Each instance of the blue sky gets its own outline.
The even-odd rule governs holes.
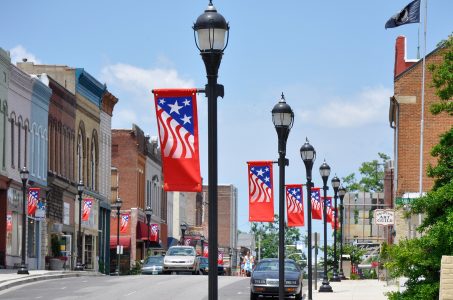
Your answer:
[[[288,140],[287,151],[290,164],[287,170],[287,183],[305,183],[305,170],[298,151],[307,136],[317,152],[314,173],[315,186],[321,184],[318,169],[324,158],[339,177],[356,172],[361,163],[377,158],[377,152],[384,152],[393,157],[393,135],[388,123],[388,101],[393,92],[393,72],[395,39],[399,34],[407,37],[407,58],[416,58],[418,23],[385,30],[383,25],[391,16],[408,4],[411,0],[279,1],[261,0],[245,1],[233,0],[225,1],[215,0],[214,5],[230,24],[230,41],[219,70],[219,82],[225,86],[225,99],[219,99],[218,111],[219,115],[219,183],[233,184],[238,188],[239,202],[238,222],[240,230],[248,230],[248,193],[246,160],[277,160],[277,136],[271,120],[271,110],[283,91],[295,114],[295,123]],[[7,0],[2,2],[3,31],[0,37],[0,47],[10,50],[14,61],[26,57],[35,62],[82,67],[107,85],[110,91],[120,99],[113,114],[113,128],[130,128],[134,122],[153,137],[157,135],[151,89],[169,87],[203,87],[206,82],[204,65],[194,44],[192,24],[207,6],[209,0],[137,1],[43,1]],[[438,42],[446,38],[453,30],[453,1],[449,0],[429,1],[427,51],[432,51]],[[207,178],[207,101],[201,94],[198,99],[202,177]],[[321,222],[314,222],[314,230],[321,231]],[[278,185],[278,169],[274,173],[274,183]],[[278,203],[278,191],[274,195]]]

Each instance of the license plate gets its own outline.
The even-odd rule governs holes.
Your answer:
[[[267,279],[267,284],[270,285],[278,285],[279,282],[277,278],[277,280],[275,279]]]
[[[158,271],[153,270],[152,273],[152,275],[157,275],[158,273]]]

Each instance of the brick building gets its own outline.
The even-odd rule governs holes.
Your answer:
[[[389,115],[390,126],[394,129],[394,193],[395,204],[410,204],[411,199],[419,196],[420,138],[421,110],[421,89],[423,65],[422,60],[406,60],[405,37],[400,35],[396,40],[395,53],[394,84],[394,96],[391,97]],[[453,118],[444,113],[435,116],[429,112],[430,106],[440,100],[435,93],[435,89],[431,86],[432,80],[432,75],[428,68],[429,64],[438,64],[442,62],[445,48],[437,48],[426,56],[424,116],[423,160],[422,193],[429,191],[433,185],[433,179],[426,176],[427,165],[436,165],[437,160],[430,155],[431,150],[439,141],[439,136],[450,129],[453,125]],[[415,229],[421,221],[421,216],[413,216],[408,219],[404,218],[403,209],[399,209],[396,216],[395,235],[395,241],[409,237],[414,237],[416,233]]]

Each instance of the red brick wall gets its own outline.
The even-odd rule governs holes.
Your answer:
[[[118,194],[123,202],[121,210],[133,208],[138,206],[138,198],[139,194],[137,188],[139,179],[137,169],[139,169],[137,148],[135,138],[133,134],[131,134],[131,130],[112,130],[112,166],[118,168],[119,183]]]
[[[395,96],[416,96],[416,103],[401,103],[399,106],[400,110],[399,115],[398,162],[398,173],[398,177],[397,196],[401,196],[405,192],[419,192],[419,170],[420,136],[421,100],[422,61],[395,79],[394,86],[394,92]],[[436,165],[437,161],[430,154],[431,150],[439,141],[439,136],[448,130],[453,126],[453,118],[444,113],[435,116],[430,113],[429,108],[433,103],[440,101],[435,94],[435,89],[431,87],[432,79],[431,73],[428,69],[428,66],[433,63],[438,64],[443,60],[443,50],[439,50],[426,57],[425,97],[423,159],[423,192],[432,188],[433,179],[426,176],[426,168],[428,164]]]

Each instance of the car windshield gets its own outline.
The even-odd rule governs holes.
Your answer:
[[[258,264],[255,270],[256,271],[278,271],[279,269],[279,264],[277,260],[273,261],[263,261]],[[285,261],[285,271],[298,272],[300,272],[298,267],[295,263],[287,261]]]
[[[145,260],[144,264],[163,264],[163,257],[149,257]]]
[[[185,247],[176,247],[174,248],[170,248],[167,253],[167,255],[172,256],[195,256],[195,252],[193,248]]]

